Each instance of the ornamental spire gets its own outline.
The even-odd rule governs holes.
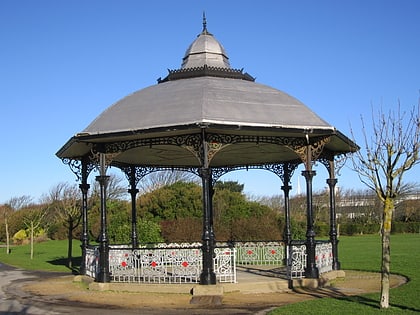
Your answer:
[[[207,27],[207,22],[206,18],[205,11],[203,11],[203,29],[201,34],[199,35],[212,35],[208,32]]]

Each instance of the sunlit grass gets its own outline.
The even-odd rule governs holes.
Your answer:
[[[30,270],[60,271],[61,272],[71,272],[66,266],[67,248],[68,240],[64,240],[60,241],[48,241],[34,244],[34,256],[32,260],[30,257],[30,245],[12,246],[10,255],[6,253],[6,248],[0,248],[0,262],[17,267]],[[74,239],[73,244],[73,257],[75,257],[73,261],[75,266],[79,267],[81,254],[80,241]]]
[[[382,311],[379,307],[379,292],[351,297],[335,298],[325,298],[287,305],[279,308],[270,313],[270,315],[279,314],[383,314],[420,314],[420,276],[419,272],[420,262],[420,234],[391,235],[391,272],[403,275],[410,279],[409,283],[390,291],[390,308]],[[381,240],[379,235],[367,235],[363,236],[341,237],[339,248],[339,259],[343,269],[372,271],[379,272],[381,261]]]

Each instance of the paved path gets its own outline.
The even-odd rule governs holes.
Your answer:
[[[122,310],[98,308],[92,305],[76,305],[67,301],[62,301],[34,296],[28,294],[21,289],[22,284],[42,278],[54,277],[61,273],[53,273],[29,271],[18,269],[0,263],[0,315],[10,315],[24,314],[33,315],[56,315],[63,314],[94,315],[99,314],[103,315],[120,314]],[[124,310],[124,314],[141,314],[137,311],[128,311]]]
[[[266,314],[267,309],[257,308],[238,307],[222,308],[217,307],[187,308],[179,308],[175,309],[143,307],[136,309],[130,309],[118,307],[113,307],[108,305],[103,307],[97,304],[74,302],[58,298],[54,295],[50,297],[32,295],[22,290],[22,286],[27,283],[41,279],[51,278],[63,275],[59,273],[54,273],[22,270],[0,263],[0,315],[15,315],[19,314],[38,315],[54,315],[67,314],[90,315],[107,315],[120,314],[165,315],[169,314],[178,315],[217,315],[222,313],[230,315],[237,314],[249,315],[252,314]]]

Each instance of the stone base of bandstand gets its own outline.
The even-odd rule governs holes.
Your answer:
[[[293,288],[316,289],[324,287],[329,285],[331,280],[333,280],[337,278],[345,278],[345,272],[342,270],[334,270],[321,274],[318,279],[312,279],[308,278],[296,279],[290,280],[291,284],[289,285]]]
[[[268,276],[263,273],[257,272],[254,269],[250,270],[239,270],[237,277],[237,283],[218,283],[215,285],[204,285],[187,283],[183,284],[157,284],[135,283],[102,283],[94,282],[92,278],[84,276],[76,276],[74,281],[87,283],[90,291],[104,291],[125,292],[138,293],[142,292],[155,293],[188,294],[192,294],[190,304],[211,305],[222,305],[223,294],[234,292],[245,294],[254,294],[275,293],[288,292],[300,288],[312,290],[328,286],[331,280],[345,277],[345,272],[341,270],[322,273],[319,279],[307,279],[307,278],[288,280],[283,277],[273,276]]]

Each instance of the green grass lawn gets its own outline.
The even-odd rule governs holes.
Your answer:
[[[48,241],[34,244],[34,256],[32,260],[30,258],[30,245],[12,246],[10,255],[6,253],[6,248],[0,248],[0,262],[17,267],[30,270],[43,270],[47,271],[72,272],[66,265],[68,240],[64,240],[62,241]],[[73,266],[80,267],[81,255],[80,241],[76,240],[73,240]]]
[[[379,307],[379,303],[380,293],[375,293],[334,299],[328,298],[313,300],[281,307],[269,313],[270,315],[285,314],[370,314],[420,314],[420,234],[401,234],[391,236],[391,272],[403,275],[409,278],[409,282],[401,287],[390,290],[390,308],[382,311]],[[366,235],[364,236],[340,237],[339,252],[339,259],[341,263],[342,269],[361,270],[379,272],[381,264],[381,240],[379,235]]]
[[[285,306],[272,311],[270,315],[281,314],[364,314],[420,314],[420,234],[391,235],[391,272],[403,275],[411,279],[408,283],[398,288],[391,289],[390,296],[390,310],[379,310],[379,293],[375,293],[358,296],[333,299],[329,298],[318,299]],[[65,265],[67,253],[67,241],[50,241],[42,243],[35,244],[34,259],[30,260],[30,245],[12,247],[12,253],[7,255],[5,248],[0,248],[0,262],[26,269],[71,272]],[[379,272],[381,262],[381,241],[379,235],[368,235],[364,236],[340,237],[339,258],[343,269],[362,270]],[[81,253],[79,241],[75,240],[73,246],[74,265],[79,267]]]

